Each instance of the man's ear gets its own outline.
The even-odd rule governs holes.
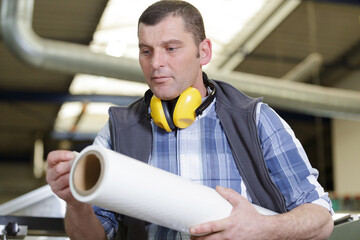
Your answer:
[[[199,47],[200,59],[200,63],[201,65],[205,65],[209,63],[212,57],[212,44],[210,40],[210,39],[205,38],[200,44]]]

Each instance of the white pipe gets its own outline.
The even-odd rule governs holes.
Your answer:
[[[360,94],[358,91],[346,90],[320,86],[298,82],[284,81],[274,78],[238,72],[231,72],[207,71],[210,78],[219,79],[229,83],[238,89],[242,90],[247,94],[254,97],[264,97],[264,102],[283,109],[305,113],[324,117],[360,120]]]
[[[111,77],[116,78],[144,82],[144,78],[139,65],[137,61],[131,61],[102,54],[91,52],[88,46],[52,40],[44,39],[38,36],[31,27],[34,4],[34,0],[2,0],[1,24],[2,34],[4,41],[10,50],[18,57],[25,62],[35,67],[69,73],[85,73],[94,75]]]

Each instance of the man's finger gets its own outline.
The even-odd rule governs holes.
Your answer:
[[[244,200],[248,201],[238,193],[235,191],[231,189],[222,187],[221,186],[217,186],[216,189],[217,192],[224,198],[228,201],[229,201],[231,205],[235,208]]]
[[[217,232],[223,231],[227,227],[228,223],[228,219],[226,218],[227,219],[215,220],[217,221],[212,221],[194,226],[189,229],[191,235],[205,235]]]
[[[66,174],[60,177],[55,181],[49,183],[53,192],[56,194],[66,188],[69,188],[69,174]]]
[[[54,166],[60,162],[66,161],[70,161],[75,159],[76,158],[76,154],[73,152],[65,150],[56,150],[58,151],[53,151],[48,154],[47,161],[50,168]]]
[[[70,171],[72,166],[70,162],[70,161],[66,162],[61,162],[56,165],[55,165],[52,167],[47,169],[47,174],[46,178],[48,182],[54,181],[65,174],[68,174]]]

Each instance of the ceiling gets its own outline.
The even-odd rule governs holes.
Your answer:
[[[317,85],[334,88],[351,89],[354,97],[358,97],[360,70],[360,5],[355,1],[313,1],[273,0],[271,5],[249,23],[223,50],[221,54],[208,68],[208,72],[223,72],[224,76],[229,72],[235,71],[241,74],[250,74],[277,86],[292,84],[287,95],[292,95],[291,89],[297,89],[296,84]],[[86,113],[86,104],[90,101],[109,101],[115,96],[73,96],[69,94],[69,88],[75,75],[73,72],[67,73],[53,69],[46,70],[32,66],[17,57],[4,42],[4,36],[0,35],[0,157],[1,161],[32,160],[35,140],[42,138],[46,152],[59,148],[75,148],[79,149],[90,142],[96,131],[82,135],[76,131],[76,125]],[[33,19],[33,29],[38,36],[45,39],[88,45],[93,41],[93,36],[107,3],[107,0],[35,0]],[[314,138],[314,131],[307,129],[308,119],[313,117],[307,112],[297,108],[294,115],[289,114],[296,104],[289,101],[287,105],[274,101],[274,108],[284,112],[305,145],[311,145]],[[60,107],[66,101],[83,101],[83,111],[78,115],[73,127],[67,132],[59,134],[54,131],[54,126]],[[124,104],[130,102],[134,97],[122,99]],[[267,102],[272,103],[271,98],[264,97]]]
[[[74,76],[74,74],[69,74],[35,68],[17,59],[5,45],[1,37],[0,42],[0,109],[1,113],[0,118],[0,159],[4,160],[31,159],[33,152],[35,138],[48,137],[52,130],[57,114],[62,103],[66,98],[68,90]],[[53,39],[85,45],[87,45],[92,41],[92,37],[106,5],[107,0],[76,0],[78,1],[66,0],[59,1],[53,0],[36,0],[34,8],[33,23],[34,30],[39,36],[49,39]]]

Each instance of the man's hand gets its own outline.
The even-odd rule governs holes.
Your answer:
[[[76,156],[75,152],[61,150],[49,152],[47,159],[48,166],[47,167],[47,175],[46,179],[52,190],[56,195],[67,203],[67,210],[65,218],[65,229],[70,239],[106,240],[106,235],[103,226],[95,214],[91,204],[83,203],[76,200],[71,193],[69,185],[69,177],[72,163]]]
[[[268,217],[260,214],[257,211],[248,200],[243,197],[234,190],[221,187],[217,187],[216,189],[218,193],[232,204],[233,209],[229,217],[224,219],[208,222],[190,228],[190,233],[193,235],[204,235],[198,237],[192,236],[192,239],[202,240],[204,239],[208,240],[217,239],[215,240],[224,239],[263,239],[262,234],[266,228],[265,222]]]
[[[49,153],[47,157],[47,174],[46,179],[52,190],[57,196],[67,202],[67,204],[75,206],[80,204],[72,195],[70,191],[69,182],[69,177],[72,163],[76,156],[74,152],[62,150],[57,150],[59,151],[54,151]]]
[[[229,217],[221,220],[213,221],[201,224],[190,228],[191,235],[204,235],[202,236],[192,236],[191,239],[195,240],[213,240],[230,239],[232,240],[243,239],[325,239],[329,237],[333,229],[333,221],[331,215],[327,209],[318,205],[310,203],[303,204],[286,213],[270,216],[261,215],[250,202],[233,190],[217,187],[217,192],[232,204],[233,209]]]

